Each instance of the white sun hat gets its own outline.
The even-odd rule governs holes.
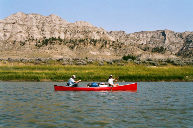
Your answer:
[[[74,78],[76,78],[76,76],[74,75],[71,76]]]

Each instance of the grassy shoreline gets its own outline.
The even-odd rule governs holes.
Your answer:
[[[57,64],[53,65],[39,65],[29,64],[13,63],[10,63],[6,64],[0,64],[0,81],[67,81],[74,73],[77,77],[77,79],[81,79],[83,81],[106,81],[108,77],[111,73],[115,77],[119,77],[119,82],[126,81],[193,81],[193,67],[191,66],[171,66],[173,65],[165,66],[157,66],[159,67],[154,66],[138,65],[131,63],[128,64],[124,66],[110,65],[99,66],[95,65],[86,65],[82,66],[70,65],[61,65]]]

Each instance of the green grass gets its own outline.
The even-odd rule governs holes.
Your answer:
[[[20,64],[15,63],[11,64],[4,64],[0,65],[0,80],[5,81],[67,81],[74,73],[77,77],[77,79],[81,79],[83,81],[106,81],[108,77],[111,73],[115,77],[119,77],[119,81],[193,81],[193,67],[191,66],[174,66],[150,67],[143,65],[127,64],[129,65],[123,66],[109,65],[99,66],[95,65],[77,66],[73,66],[67,65],[69,66],[57,65],[46,65]]]

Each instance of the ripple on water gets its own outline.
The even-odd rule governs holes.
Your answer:
[[[119,128],[132,127],[154,127],[158,128],[169,127],[175,127],[179,128],[184,127],[191,127],[193,124],[193,94],[192,96],[193,89],[192,82],[182,83],[184,82],[149,82],[139,83],[138,90],[136,93],[126,92],[57,92],[53,91],[53,87],[54,83],[44,82],[0,82],[0,96],[1,100],[0,107],[0,126],[3,127],[50,127],[77,127],[81,128],[100,127],[115,127]],[[63,83],[57,83],[58,85]]]

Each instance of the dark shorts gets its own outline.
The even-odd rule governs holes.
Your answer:
[[[76,83],[71,86],[72,87],[78,87],[78,84]]]
[[[78,87],[78,84],[76,83],[70,86],[67,82],[67,85],[66,86],[74,87]]]

